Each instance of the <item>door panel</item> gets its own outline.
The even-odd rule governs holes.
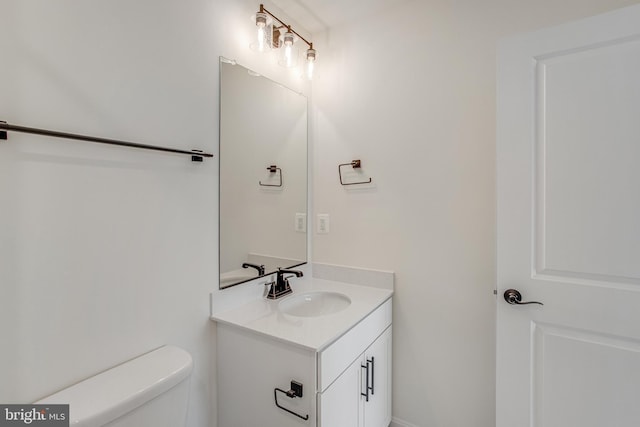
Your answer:
[[[640,265],[638,261],[640,230],[636,220],[640,217],[640,168],[636,165],[640,158],[640,121],[638,115],[640,106],[640,41],[624,39],[559,54],[538,60],[536,66],[537,109],[536,150],[538,156],[535,169],[535,178],[538,189],[536,201],[539,218],[535,232],[538,259],[537,272],[566,277],[593,278],[615,283],[620,281],[640,283]]]
[[[640,389],[640,166],[640,15],[640,5],[588,19],[505,40],[500,46],[498,68],[497,187],[498,191],[497,346],[497,427],[637,426],[640,415],[637,403]],[[509,305],[502,296],[509,287],[520,290],[523,301],[541,301],[544,305]]]
[[[612,336],[543,324],[534,324],[532,329],[533,337],[533,388],[537,425],[552,427],[578,426],[582,427],[623,426],[637,426],[640,419],[640,407],[637,403],[640,395],[640,342],[622,337]],[[626,424],[619,423],[611,414],[625,414]]]

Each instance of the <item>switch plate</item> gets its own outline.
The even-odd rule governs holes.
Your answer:
[[[330,230],[330,218],[329,214],[318,214],[317,217],[318,221],[317,222],[317,230],[316,230],[318,234],[328,234]]]
[[[302,232],[302,233],[306,232],[307,228],[306,221],[306,213],[296,213],[295,216],[295,221],[294,228],[296,232]]]

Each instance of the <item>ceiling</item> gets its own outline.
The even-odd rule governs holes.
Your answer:
[[[298,23],[305,29],[312,34],[324,31],[331,27],[350,22],[356,21],[366,15],[374,13],[380,10],[386,9],[407,1],[408,0],[295,0],[272,0],[273,4]]]

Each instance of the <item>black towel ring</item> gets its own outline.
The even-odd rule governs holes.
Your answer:
[[[357,159],[353,160],[349,163],[340,164],[338,167],[339,171],[339,176],[341,185],[345,186],[348,185],[355,185],[371,183],[372,182],[372,178],[370,177],[367,181],[353,182],[347,183],[343,181],[341,173],[341,168],[344,166],[352,166],[353,169],[361,168],[361,160]]]

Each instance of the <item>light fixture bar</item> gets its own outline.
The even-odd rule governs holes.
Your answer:
[[[271,12],[265,8],[263,4],[260,4],[260,11],[261,13],[265,13],[267,14],[273,18],[297,36],[308,45],[310,49],[313,49],[313,43],[308,41],[302,36],[298,33],[289,25],[276,16]]]

